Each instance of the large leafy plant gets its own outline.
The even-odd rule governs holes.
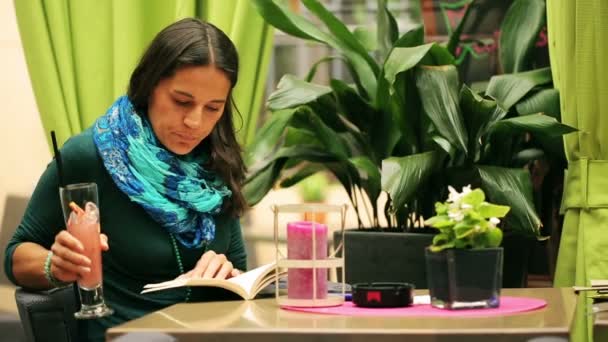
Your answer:
[[[427,153],[433,155],[436,161],[434,168],[428,170],[428,177],[433,180],[425,185],[409,183],[410,174],[416,169],[418,155],[389,158],[383,162],[382,171],[383,187],[390,195],[396,207],[407,207],[418,194],[436,194],[443,196],[442,190],[448,185],[459,186],[470,184],[482,188],[493,202],[511,207],[512,211],[505,221],[505,226],[530,236],[539,236],[541,223],[534,206],[530,176],[528,170],[518,165],[518,161],[537,157],[536,149],[529,148],[526,137],[530,132],[550,138],[568,133],[574,130],[560,123],[553,117],[537,113],[529,115],[519,115],[510,109],[532,89],[530,85],[546,83],[544,70],[512,75],[512,89],[503,96],[496,89],[500,89],[495,78],[491,80],[489,90],[485,96],[477,93],[465,85],[460,85],[457,68],[451,66],[421,66],[416,69],[415,83],[421,98],[423,111],[432,123],[429,127],[428,134],[439,150]],[[416,211],[426,217],[430,217],[434,208],[428,200]],[[442,117],[451,119],[446,124]]]
[[[312,67],[309,74],[303,80],[287,74],[281,80],[276,91],[269,96],[268,105],[273,114],[261,129],[245,155],[251,174],[244,188],[246,196],[251,204],[255,204],[281,179],[281,186],[290,186],[323,168],[333,173],[347,192],[362,224],[365,210],[372,219],[369,225],[378,225],[378,217],[386,210],[378,208],[377,200],[382,190],[380,167],[383,159],[396,155],[408,155],[431,149],[432,141],[422,141],[419,98],[411,81],[414,67],[419,64],[440,65],[454,63],[454,58],[446,48],[433,43],[424,44],[424,32],[422,27],[400,35],[396,21],[383,1],[379,1],[376,31],[359,28],[353,32],[316,0],[303,0],[302,2],[319,23],[313,22],[292,12],[278,2],[262,0],[253,2],[268,23],[290,35],[331,47],[337,54],[322,59]],[[311,83],[318,65],[333,59],[342,60],[349,69],[354,84],[347,84],[343,80],[332,79],[327,86]],[[371,208],[367,208],[361,201],[362,193],[371,200]],[[421,161],[430,167],[431,158],[422,155]]]
[[[534,209],[528,175],[524,169],[507,167],[511,160],[498,153],[505,144],[504,138],[512,141],[510,155],[516,151],[526,153],[521,137],[531,130],[553,138],[570,130],[552,118],[542,115],[514,116],[510,109],[536,86],[550,81],[543,72],[516,75],[507,82],[491,82],[487,92],[494,98],[479,94],[460,84],[452,53],[455,49],[461,29],[457,28],[446,46],[424,42],[423,27],[399,35],[395,20],[383,1],[379,1],[376,44],[368,44],[371,33],[361,28],[352,32],[316,0],[301,1],[322,25],[293,13],[275,1],[259,0],[254,3],[267,22],[288,34],[332,47],[338,55],[324,58],[319,63],[335,58],[340,59],[348,66],[354,83],[349,85],[342,80],[332,79],[327,86],[311,83],[318,64],[314,65],[306,79],[299,79],[291,75],[284,76],[267,102],[272,115],[259,131],[254,143],[247,151],[246,160],[251,171],[244,189],[250,203],[255,204],[281,179],[281,186],[290,186],[323,169],[331,171],[347,192],[357,212],[361,227],[365,210],[372,219],[371,226],[378,226],[380,215],[387,214],[389,228],[410,229],[419,216],[431,217],[436,200],[444,197],[445,184],[482,186],[495,202],[513,207],[509,218],[513,228],[530,235],[538,235],[539,222]],[[378,208],[378,198],[384,190],[390,197],[385,208]],[[367,208],[360,199],[365,196],[370,199],[371,208]]]

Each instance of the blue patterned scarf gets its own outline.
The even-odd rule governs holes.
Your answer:
[[[182,156],[178,156],[166,150],[159,142],[155,136],[148,120],[138,115],[127,96],[122,96],[108,109],[107,113],[96,121],[93,132],[94,142],[106,168],[116,185],[133,201],[141,205],[149,215],[170,233],[183,245],[189,248],[199,247],[215,238],[215,221],[213,215],[219,213],[224,199],[231,196],[231,192],[219,177],[203,168],[207,158],[205,154]]]

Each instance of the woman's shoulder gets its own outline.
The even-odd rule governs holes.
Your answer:
[[[73,136],[65,142],[61,149],[62,167],[68,175],[72,175],[76,177],[80,176],[82,173],[87,174],[96,171],[101,164],[101,159],[98,155],[96,147],[93,138],[92,129],[89,128],[81,133]]]
[[[80,133],[69,138],[64,144],[61,150],[62,155],[65,157],[73,157],[86,158],[92,155],[96,155],[97,153],[93,138],[92,128],[89,128]]]

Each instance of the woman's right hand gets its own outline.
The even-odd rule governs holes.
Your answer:
[[[72,282],[77,281],[79,277],[90,272],[91,260],[83,254],[84,250],[83,244],[66,230],[63,230],[55,236],[55,240],[51,248],[53,255],[51,259],[51,266],[50,270],[53,277],[62,282]],[[100,242],[102,251],[109,250],[106,234],[100,234]]]

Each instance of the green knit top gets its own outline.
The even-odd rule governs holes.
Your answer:
[[[112,316],[99,319],[79,321],[79,334],[86,340],[103,340],[107,328],[185,300],[187,293],[186,288],[178,288],[140,295],[143,285],[173,279],[179,275],[178,259],[169,233],[157,223],[140,207],[119,190],[105,169],[94,144],[91,129],[68,140],[61,150],[65,183],[95,182],[98,187],[101,229],[108,237],[109,251],[103,253],[103,280],[106,303],[116,311]],[[17,284],[12,271],[12,256],[17,245],[22,242],[33,242],[49,249],[57,233],[65,227],[59,200],[57,167],[54,161],[48,165],[37,185],[21,222],[7,246],[5,261],[5,271],[9,279]],[[177,244],[185,272],[192,269],[205,251],[212,250],[219,254],[225,254],[237,269],[246,270],[246,255],[239,220],[233,217],[220,216],[216,216],[216,235],[213,242],[201,248],[189,249]],[[231,297],[228,293],[212,288],[197,288],[192,290],[190,301],[216,300]]]

